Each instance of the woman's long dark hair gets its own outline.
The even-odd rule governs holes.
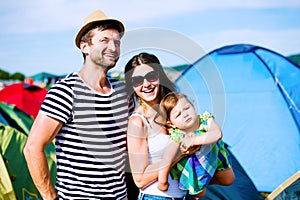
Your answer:
[[[125,67],[125,71],[124,72],[125,74],[126,90],[129,96],[133,97],[137,97],[134,91],[132,83],[132,75],[135,68],[143,64],[149,65],[149,66],[153,68],[154,71],[158,71],[159,75],[160,84],[159,89],[159,94],[158,98],[159,101],[167,94],[171,92],[175,91],[175,85],[169,79],[165,73],[161,64],[160,63],[159,59],[154,55],[147,53],[144,52],[139,54],[132,57],[128,62]]]

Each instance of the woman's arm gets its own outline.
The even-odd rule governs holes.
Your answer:
[[[147,186],[151,183],[157,180],[158,176],[158,170],[161,164],[162,163],[158,163],[150,164],[148,160],[148,155],[147,128],[144,124],[141,118],[136,116],[132,116],[129,120],[128,124],[127,137],[127,143],[129,159],[130,166],[133,178],[135,183],[138,188],[143,188]]]

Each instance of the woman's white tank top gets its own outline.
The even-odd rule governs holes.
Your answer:
[[[170,139],[168,135],[161,133],[157,133],[153,128],[152,130],[151,126],[146,118],[142,114],[135,112],[130,116],[139,116],[143,121],[147,128],[148,134],[148,157],[149,163],[154,163],[158,161],[163,158],[164,151],[168,144]],[[179,183],[178,180],[173,180],[169,174],[168,180],[169,182],[169,187],[167,191],[162,191],[157,188],[157,181],[145,188],[140,190],[141,193],[147,194],[163,196],[180,198],[185,196],[187,192],[184,190],[180,190],[178,186]]]

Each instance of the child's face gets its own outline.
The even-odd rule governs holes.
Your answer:
[[[171,111],[170,116],[170,120],[173,125],[178,128],[182,130],[183,130],[195,127],[198,118],[195,110],[192,104],[185,98],[180,98],[177,104]]]

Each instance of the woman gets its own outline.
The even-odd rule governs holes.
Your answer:
[[[139,199],[149,200],[162,199],[184,199],[188,191],[180,190],[178,187],[178,180],[173,180],[169,175],[169,187],[167,191],[160,191],[157,186],[158,170],[164,166],[162,157],[169,142],[169,137],[163,127],[154,121],[160,101],[165,95],[175,90],[175,86],[167,77],[157,57],[147,53],[141,53],[135,56],[126,64],[125,71],[125,77],[127,93],[137,100],[139,104],[134,112],[131,116],[128,123],[127,141],[129,158],[132,173],[135,183],[140,190]]]

